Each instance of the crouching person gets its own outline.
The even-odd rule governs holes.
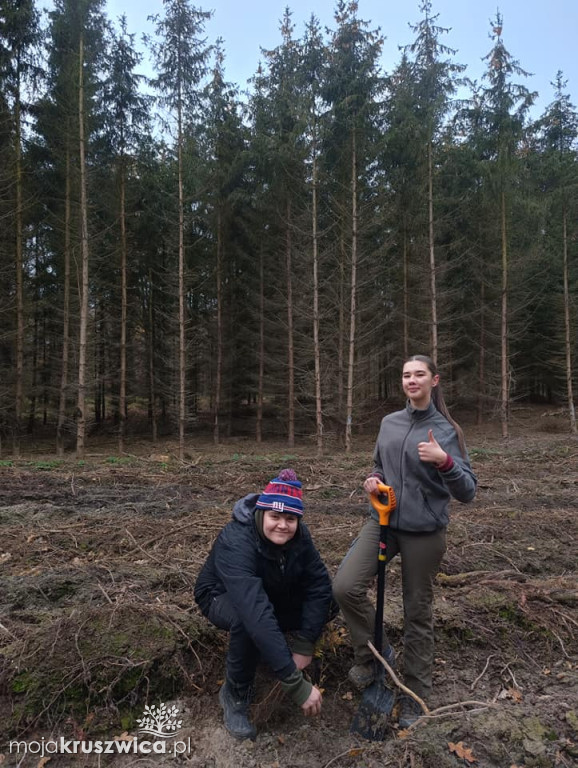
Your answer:
[[[200,573],[195,586],[195,599],[203,614],[216,626],[230,632],[225,681],[219,692],[226,730],[238,739],[255,738],[256,730],[249,717],[257,662],[261,658],[281,682],[282,687],[306,715],[316,715],[321,711],[322,697],[320,690],[305,678],[302,671],[312,660],[314,646],[330,616],[332,597],[330,578],[303,520],[302,486],[293,470],[285,469],[260,494],[249,494],[235,503],[232,520],[221,531]],[[291,648],[285,634],[290,633]]]

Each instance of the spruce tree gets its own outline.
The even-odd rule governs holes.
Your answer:
[[[15,458],[20,456],[20,437],[22,425],[24,390],[25,314],[24,280],[25,266],[24,198],[25,172],[23,166],[23,130],[25,117],[27,112],[26,89],[35,73],[34,52],[39,40],[39,18],[33,0],[8,0],[4,4],[0,18],[0,81],[7,96],[7,106],[11,113],[10,119],[13,136],[12,143],[14,155],[9,184],[14,191],[13,204],[13,227],[16,331],[15,336],[13,451]]]
[[[134,36],[127,32],[126,17],[122,15],[118,32],[113,32],[107,63],[108,76],[105,84],[104,103],[106,118],[105,132],[106,148],[112,155],[115,182],[115,193],[112,197],[118,207],[112,221],[118,222],[116,246],[119,256],[120,288],[120,325],[118,400],[118,449],[121,454],[125,447],[127,411],[127,355],[128,305],[129,234],[127,230],[127,185],[130,181],[129,175],[134,172],[134,158],[140,137],[147,133],[149,120],[148,99],[138,90],[142,79],[135,71],[143,57],[134,47]]]
[[[429,319],[431,356],[437,366],[438,360],[439,336],[438,276],[439,268],[436,263],[435,244],[436,239],[435,224],[435,168],[439,166],[438,154],[442,131],[450,106],[450,99],[459,84],[459,75],[465,68],[453,62],[448,56],[453,56],[455,51],[440,42],[440,36],[450,31],[436,24],[439,15],[431,15],[432,3],[428,0],[423,0],[420,7],[423,16],[420,22],[412,27],[417,39],[407,48],[413,57],[411,68],[414,80],[415,106],[415,121],[414,126],[418,126],[418,140],[421,144],[421,162],[418,167],[423,185],[424,210],[427,210],[427,241],[430,315]]]
[[[526,115],[535,97],[525,86],[512,81],[513,77],[528,75],[505,47],[502,35],[503,21],[499,12],[492,24],[491,38],[494,44],[486,59],[488,66],[484,76],[487,85],[483,92],[483,118],[487,137],[486,154],[489,173],[487,179],[492,188],[494,199],[494,212],[492,225],[497,227],[499,232],[501,293],[500,308],[500,416],[503,437],[508,437],[511,393],[513,375],[510,346],[511,338],[510,316],[512,309],[509,305],[511,292],[510,279],[512,207],[516,188],[514,181],[519,162],[518,149],[524,132]]]
[[[186,405],[186,313],[185,300],[187,288],[185,254],[185,194],[184,183],[185,145],[188,123],[193,120],[199,103],[201,83],[206,73],[209,50],[204,37],[204,24],[211,14],[195,7],[187,0],[163,0],[164,16],[157,15],[153,17],[156,25],[156,40],[151,43],[157,73],[152,85],[159,91],[159,103],[168,110],[175,134],[177,168],[178,220],[177,224],[178,238],[178,419],[179,458],[184,460],[185,431],[187,410]]]
[[[536,125],[538,131],[540,155],[540,166],[536,175],[540,182],[539,193],[545,195],[546,211],[543,241],[545,261],[541,289],[544,296],[544,280],[554,280],[554,290],[543,297],[549,312],[540,318],[538,332],[548,343],[550,354],[545,362],[549,373],[557,366],[553,366],[552,343],[559,336],[560,314],[563,318],[563,353],[558,356],[565,384],[570,430],[575,434],[578,430],[574,402],[573,361],[576,342],[571,287],[578,280],[578,275],[572,267],[575,260],[576,223],[578,208],[578,177],[576,171],[578,156],[578,115],[567,91],[567,82],[559,70],[554,83],[554,99]],[[561,313],[552,312],[552,308],[561,305]]]
[[[381,123],[380,97],[383,90],[383,80],[379,72],[378,64],[383,38],[378,30],[370,30],[368,23],[359,18],[357,3],[339,0],[335,14],[336,28],[332,33],[329,45],[329,61],[322,93],[324,99],[330,106],[329,123],[324,147],[328,171],[333,177],[333,212],[336,229],[337,273],[339,282],[338,358],[336,376],[338,387],[337,399],[339,418],[343,421],[345,449],[351,451],[354,403],[358,324],[358,293],[372,283],[372,271],[366,267],[371,260],[372,240],[365,241],[366,228],[373,213],[372,198],[376,192],[372,184],[375,177],[375,162]],[[364,261],[366,265],[359,283],[358,268]]]

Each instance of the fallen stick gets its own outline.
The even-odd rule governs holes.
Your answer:
[[[401,682],[393,670],[384,658],[378,652],[369,640],[367,644],[374,655],[384,667],[397,687],[417,702],[421,707],[425,717],[435,717],[439,715],[453,710],[457,708],[463,708],[467,706],[473,706],[487,708],[494,706],[491,702],[483,702],[475,700],[470,700],[457,702],[439,707],[433,710],[429,709],[423,700]],[[404,730],[408,731],[414,728],[420,722],[420,718],[416,722]]]
[[[397,687],[416,701],[420,706],[425,715],[430,714],[429,709],[423,700],[401,682],[391,667],[370,641],[368,641],[368,645],[371,651],[384,667]]]

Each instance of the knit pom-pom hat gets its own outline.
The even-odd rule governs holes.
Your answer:
[[[298,480],[295,471],[291,469],[283,469],[276,478],[270,481],[259,497],[256,505],[258,509],[269,510],[294,515],[300,518],[303,516],[302,485]]]

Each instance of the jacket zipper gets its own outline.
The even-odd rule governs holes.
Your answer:
[[[398,513],[398,528],[401,528],[401,500],[403,492],[403,460],[405,445],[410,433],[414,427],[414,423],[411,423],[402,443],[400,454],[399,474],[400,480],[400,491],[399,496],[397,501]]]

